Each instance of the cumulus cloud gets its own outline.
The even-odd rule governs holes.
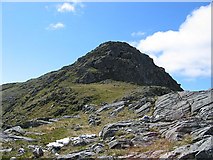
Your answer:
[[[139,32],[132,32],[131,35],[132,37],[141,36],[145,35],[145,32],[137,31]]]
[[[64,3],[62,4],[57,6],[57,11],[60,12],[74,12],[75,10],[75,6],[69,3]]]
[[[203,6],[198,9],[194,11],[186,17],[186,20],[182,23],[177,31],[170,30],[165,32],[157,32],[137,42],[132,42],[141,52],[149,54],[154,60],[156,64],[165,68],[167,72],[182,75],[186,77],[193,78],[204,76],[211,76],[211,5]]]
[[[46,29],[49,30],[55,30],[62,29],[66,26],[62,23],[60,22],[56,23],[53,23],[49,25]]]
[[[85,6],[78,0],[71,0],[72,3],[66,2],[62,4],[56,6],[58,12],[62,12],[60,13],[67,12],[71,12],[75,13],[77,8],[82,8]]]

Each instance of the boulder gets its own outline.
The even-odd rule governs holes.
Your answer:
[[[70,139],[73,146],[82,146],[86,145],[90,143],[92,143],[96,141],[97,141],[97,136],[94,134],[84,134],[86,135],[81,135],[78,137],[71,137]]]
[[[39,158],[43,156],[44,154],[44,152],[42,148],[41,147],[37,147],[33,150],[33,154],[35,158]]]
[[[18,153],[22,155],[23,154],[25,153],[25,149],[23,148],[19,148]]]
[[[46,145],[48,148],[50,150],[55,153],[56,152],[62,148],[63,147],[69,144],[71,140],[68,136],[67,138],[59,139],[61,140],[56,140],[56,142],[52,142]]]
[[[127,127],[133,125],[133,122],[129,121],[126,122],[122,121],[124,122],[119,122],[111,124],[109,124],[105,126],[104,127],[100,132],[99,135],[101,137],[104,139],[106,139],[108,137],[112,137],[115,133],[117,131],[121,128]]]
[[[153,118],[147,115],[145,115],[141,118],[140,119],[141,121],[146,122],[150,122],[152,119]]]
[[[134,144],[129,140],[124,139],[120,140],[114,140],[108,143],[110,149],[123,149],[128,148],[132,146],[134,146]]]

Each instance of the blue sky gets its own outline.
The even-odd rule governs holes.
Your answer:
[[[194,21],[204,14],[206,8],[202,10],[201,6],[208,6],[209,3],[170,3],[166,2],[162,3],[65,3],[2,3],[2,19],[3,63],[3,83],[16,82],[22,82],[32,78],[36,78],[48,72],[59,69],[64,66],[71,64],[78,58],[96,47],[101,43],[111,40],[116,41],[125,41],[133,45],[142,51],[148,51],[150,56],[160,65],[166,60],[171,61],[163,57],[169,54],[165,48],[171,48],[172,45],[163,47],[151,43],[159,41],[155,34],[159,32],[162,34],[158,37],[168,38],[169,42],[161,42],[166,44],[172,41],[169,31],[174,31],[170,34],[182,35],[182,30],[184,31],[193,24],[193,17]],[[196,90],[207,89],[211,87],[211,80],[209,72],[209,64],[202,68],[202,63],[197,63],[200,68],[195,66],[197,59],[195,59],[187,66],[185,62],[175,61],[173,66],[166,63],[165,68],[181,85],[185,90]],[[203,64],[209,63],[208,58],[209,55],[197,57],[202,60]],[[174,40],[175,43],[186,48],[187,52],[190,48]],[[194,55],[198,53],[188,52],[185,54]],[[188,23],[185,27],[180,27],[184,22]],[[198,9],[201,13],[197,13],[191,14]],[[144,44],[154,47],[144,47]],[[209,54],[208,50],[207,52],[202,54]],[[198,43],[192,42],[192,45]],[[191,68],[188,71],[186,67]],[[186,21],[187,15],[189,20]],[[191,60],[191,56],[187,56]],[[199,31],[199,24],[197,29]],[[182,63],[184,67],[180,66]]]

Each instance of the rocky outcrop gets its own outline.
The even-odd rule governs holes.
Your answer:
[[[212,120],[213,116],[212,109],[213,111],[213,104],[211,96],[212,92],[212,90],[207,90],[209,91],[203,91],[191,92],[187,91],[172,93],[167,94],[163,96],[159,97],[155,104],[155,110],[153,116],[154,116],[156,121],[169,121],[178,120],[182,118],[185,118],[193,116],[197,116],[203,119],[208,120]]]
[[[110,42],[112,41],[101,44],[93,50],[77,60],[78,61],[71,66],[65,68],[73,70],[78,74],[78,78],[75,82],[82,83],[88,83],[99,82],[108,79],[119,81],[129,82],[141,85],[164,86],[176,91],[180,91],[182,90],[179,84],[174,80],[172,78],[168,73],[166,73],[164,68],[156,66],[151,58],[147,55],[142,53],[138,50],[127,43],[123,42]]]
[[[34,139],[24,136],[36,136],[40,140],[40,135],[45,137],[48,132],[44,134],[40,132],[34,132],[38,127],[43,131],[47,130],[57,135],[60,132],[58,124],[64,127],[61,131],[68,130],[70,131],[65,133],[74,135],[56,140],[55,139],[44,146],[33,145],[21,146],[16,148],[6,147],[0,151],[4,154],[13,154],[12,156],[18,157],[27,155],[30,148],[32,157],[37,158],[45,158],[49,157],[57,159],[95,159],[93,158],[103,159],[163,159],[167,160],[174,159],[182,160],[187,159],[208,160],[213,159],[213,121],[212,110],[213,100],[211,96],[213,89],[205,91],[189,92],[190,91],[176,92],[172,92],[159,97],[154,96],[146,97],[135,97],[127,96],[121,99],[108,104],[105,103],[99,106],[91,105],[83,105],[83,110],[77,114],[72,116],[68,115],[54,119],[50,118],[34,119],[35,122],[42,120],[50,123],[44,123],[40,126],[23,129],[19,126],[15,126],[4,130],[1,134],[1,139],[4,143],[10,142],[10,144],[17,140],[22,140],[21,144],[32,142],[37,143]],[[50,126],[54,126],[52,131]],[[44,144],[39,142],[38,144]]]
[[[12,127],[1,132],[0,133],[0,141],[3,142],[7,142],[19,140],[20,141],[34,142],[38,140],[31,138],[25,136],[26,133],[27,135],[26,131],[19,126],[15,126],[13,127]]]
[[[160,158],[165,159],[175,159],[179,160],[188,159],[195,159],[197,160],[210,159],[208,160],[213,159],[213,136],[209,136],[211,137],[205,138],[195,143],[187,145],[182,146],[178,148],[171,152],[165,154],[160,157]]]

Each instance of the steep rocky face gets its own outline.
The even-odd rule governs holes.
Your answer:
[[[74,69],[78,76],[76,82],[81,83],[90,83],[97,82],[108,79],[119,81],[129,82],[141,85],[147,85],[164,86],[176,91],[181,91],[182,89],[178,83],[167,73],[165,72],[164,68],[156,66],[151,58],[147,55],[142,53],[135,48],[124,42],[107,42],[102,44],[84,56],[78,59],[78,60],[75,64],[68,68]]]

